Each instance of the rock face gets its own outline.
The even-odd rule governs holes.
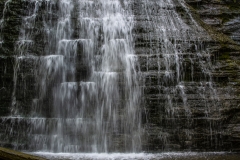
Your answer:
[[[240,38],[239,37],[239,27],[238,27],[240,22],[239,15],[239,1],[229,0],[222,0],[218,1],[212,0],[207,1],[201,0],[195,0],[197,1],[191,0],[187,0],[186,2],[196,10],[200,17],[202,21],[208,25],[212,26],[216,31],[226,34],[228,36],[236,42],[239,43]]]
[[[211,26],[211,30],[213,30],[217,33],[223,34],[229,37],[232,41],[225,42],[217,41],[216,47],[217,49],[211,53],[213,56],[213,67],[214,69],[213,76],[218,85],[217,90],[219,96],[220,106],[220,114],[222,129],[222,141],[224,145],[229,143],[233,150],[238,150],[239,146],[239,115],[239,63],[239,57],[238,59],[239,51],[238,46],[236,47],[235,45],[239,44],[239,37],[240,33],[239,26],[239,18],[240,10],[239,6],[240,2],[232,0],[208,1],[201,0],[197,1],[186,1],[192,8],[196,14],[200,15],[198,18],[202,20],[205,25]],[[224,38],[226,41],[227,37]]]
[[[0,157],[1,159],[16,160],[26,160],[24,159],[29,160],[47,160],[44,158],[39,157],[31,155],[30,155],[23,153],[8,149],[4,148],[1,148],[0,146]]]
[[[133,0],[127,7],[124,0],[120,0],[122,7],[127,10],[131,9],[134,16],[134,26],[132,31],[134,42],[134,48],[138,63],[138,71],[142,93],[141,105],[138,107],[141,111],[141,151],[152,152],[171,151],[239,151],[240,143],[240,83],[239,79],[240,53],[240,28],[239,24],[240,2],[228,0],[190,0],[169,2],[153,0]],[[34,61],[34,57],[40,57],[54,46],[47,41],[46,26],[56,22],[60,15],[56,14],[60,8],[57,2],[51,3],[43,2],[38,7],[38,12],[33,22],[22,18],[30,13],[34,13],[36,2],[16,0],[0,0],[1,17],[0,34],[0,73],[1,77],[0,90],[0,140],[0,145],[17,149],[35,150],[36,145],[30,145],[29,133],[42,134],[38,131],[43,121],[35,121],[36,128],[30,127],[32,122],[10,117],[17,112],[22,117],[29,117],[32,113],[36,97],[40,97],[43,89],[39,88],[40,81],[36,78],[36,74],[43,75],[45,71],[39,71],[40,65]],[[37,110],[47,118],[51,117],[53,100],[52,89],[60,80],[51,81],[46,78],[46,82],[50,87],[44,89],[45,97],[37,104],[43,108]],[[77,55],[76,66],[76,81],[83,81],[89,77],[90,72],[81,51]],[[115,134],[113,151],[125,151],[121,136],[125,136],[119,131]],[[31,37],[33,41],[26,46],[21,45],[18,41],[22,34]],[[26,59],[20,57],[25,55],[32,55]],[[47,145],[52,142],[40,142]],[[71,80],[71,74],[67,77]],[[25,31],[21,30],[25,26]],[[73,31],[73,35],[78,34]],[[23,23],[24,19],[27,23]]]

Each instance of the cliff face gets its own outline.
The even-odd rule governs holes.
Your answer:
[[[12,58],[13,56],[14,43],[18,37],[19,27],[21,22],[19,14],[20,10],[19,6],[20,6],[19,2],[14,2],[16,3],[9,5],[14,8],[16,8],[11,12],[10,12],[6,10],[4,12],[4,9],[5,1],[1,1],[0,4],[1,11],[2,11],[0,16],[2,17],[1,20],[1,49],[0,47],[1,57],[0,59],[1,63],[1,102],[0,106],[2,115],[7,115],[8,113],[8,109],[11,104],[11,94],[13,87],[13,65],[14,59]],[[2,44],[2,40],[4,36],[5,38],[5,42],[7,43]],[[6,19],[3,17],[7,16],[12,17]],[[12,24],[10,25],[5,25],[7,24]],[[2,20],[5,19],[4,21]]]
[[[181,34],[181,38],[171,44],[183,46],[186,40],[188,44],[185,50],[185,54],[182,58],[183,69],[185,73],[182,78],[185,91],[184,93],[188,100],[185,104],[183,99],[172,101],[166,100],[162,94],[178,97],[178,93],[171,92],[170,95],[163,86],[167,86],[170,84],[164,84],[164,79],[159,78],[159,76],[146,76],[145,98],[147,119],[145,125],[147,132],[152,136],[147,137],[149,150],[157,150],[161,149],[172,150],[186,149],[197,150],[228,150],[229,147],[232,150],[238,150],[239,120],[239,90],[238,85],[239,73],[239,67],[238,56],[239,52],[238,37],[239,30],[238,19],[239,13],[238,2],[232,1],[186,1],[186,4],[179,2],[175,2],[176,11],[187,26],[191,27],[188,31],[192,37],[185,37]],[[144,47],[139,51],[150,53],[152,48],[156,54],[158,47],[155,43],[157,41],[154,36],[161,37],[165,35],[153,29],[156,27],[167,25],[161,20],[161,16],[168,15],[167,21],[170,19],[176,22],[170,26],[180,29],[183,33],[186,28],[177,26],[176,20],[171,16],[175,14],[170,5],[162,8],[155,2],[147,3],[149,13],[143,12],[144,8],[136,8],[137,23],[136,28],[139,29],[136,37],[140,37],[136,44],[140,41],[148,47]],[[201,63],[208,64],[207,55],[209,53],[211,61],[211,66],[213,85],[214,89],[204,86],[206,76],[200,70],[205,70]],[[158,70],[154,61],[158,57],[149,56],[149,71]],[[170,106],[174,106],[175,117],[168,116],[169,112],[167,107],[170,101]],[[195,55],[199,54],[199,49],[205,53],[207,57],[201,56],[192,57],[191,54]],[[150,17],[147,22],[138,17],[143,17],[139,12]],[[190,115],[186,114],[187,109],[182,106],[189,106]],[[203,99],[200,87],[202,87],[205,95]],[[169,29],[169,31],[176,40],[174,32]],[[210,96],[217,94],[217,100]],[[138,1],[136,6],[141,6]],[[146,28],[142,27],[145,22]],[[199,27],[204,29],[206,31],[202,31]],[[148,37],[143,35],[148,33]],[[137,45],[136,50],[140,49]],[[194,68],[192,72],[191,67]]]
[[[218,85],[217,89],[220,101],[221,107],[220,111],[221,115],[223,130],[222,128],[223,133],[224,141],[228,141],[226,143],[231,144],[232,147],[237,149],[239,145],[239,124],[240,120],[239,113],[239,67],[240,63],[239,58],[239,38],[240,32],[239,25],[240,21],[239,17],[240,13],[240,1],[229,0],[209,1],[200,0],[198,1],[186,1],[192,8],[192,9],[198,16],[199,20],[203,20],[203,26],[211,26],[210,30],[214,31],[213,38],[217,33],[221,33],[224,37],[225,40],[228,38],[233,41],[228,40],[228,41],[217,40],[219,38],[214,38],[217,46],[215,51],[212,52],[213,57],[213,64],[214,70],[213,75]]]
[[[228,36],[236,42],[239,43],[240,38],[239,37],[239,25],[240,21],[239,17],[240,11],[239,5],[239,1],[229,0],[221,0],[217,1],[213,0],[206,1],[202,0],[195,0],[197,1],[191,0],[187,0],[186,2],[192,7],[194,8],[200,17],[203,22],[208,25],[212,26],[215,30]]]
[[[143,95],[141,107],[142,113],[142,150],[150,152],[166,150],[188,150],[205,151],[224,150],[239,151],[240,143],[240,73],[240,45],[240,18],[240,2],[232,0],[185,0],[186,4],[178,0],[173,3],[161,2],[154,0],[133,0],[130,6],[124,6],[124,1],[120,1],[123,7],[132,9],[135,23],[133,30],[133,35],[135,46],[135,52],[139,62],[139,71]],[[55,3],[43,3],[39,6],[35,21],[24,25],[22,18],[35,9],[30,1],[11,0],[0,0],[0,7],[1,26],[0,31],[1,39],[0,58],[0,112],[0,132],[1,146],[23,149],[31,149],[27,133],[19,133],[28,129],[28,122],[18,122],[4,117],[14,114],[12,110],[19,110],[22,116],[28,116],[31,112],[34,102],[34,97],[40,96],[39,82],[36,78],[36,70],[40,67],[32,58],[16,60],[16,56],[20,54],[18,48],[22,49],[28,54],[38,57],[50,50],[52,44],[48,44],[43,22],[54,23],[58,18],[57,12],[60,7]],[[87,66],[80,51],[77,56],[76,67],[76,77],[82,77],[76,80],[82,82],[88,75]],[[43,107],[41,111],[45,117],[50,117],[51,113],[52,98],[51,87],[46,89],[46,95],[40,103]],[[25,32],[29,32],[34,43],[25,48],[21,48],[21,45],[17,43],[22,27],[26,27]],[[20,129],[8,135],[11,127]],[[55,80],[50,86],[54,86],[59,80]],[[15,146],[17,140],[18,145]]]

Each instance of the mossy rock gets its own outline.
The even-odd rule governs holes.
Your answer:
[[[43,158],[35,156],[20,152],[4,148],[0,147],[0,159],[7,160],[45,160],[47,159]]]
[[[189,5],[187,5],[190,10],[191,13],[193,17],[200,26],[207,31],[207,32],[210,36],[213,41],[216,42],[221,45],[222,48],[227,48],[231,50],[240,51],[240,45],[238,44],[227,35],[223,33],[218,31],[217,29],[212,26],[208,25],[209,24],[204,23],[196,9]],[[232,19],[231,18],[230,16],[229,18],[229,14],[226,15],[222,17],[224,19],[225,16],[225,21],[223,22],[227,22],[229,20],[228,18]]]

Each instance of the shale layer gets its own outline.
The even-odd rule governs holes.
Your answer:
[[[157,0],[132,0],[128,7],[121,3],[124,9],[131,10],[134,18],[134,26],[132,30],[134,45],[134,51],[139,62],[138,67],[141,76],[139,84],[142,89],[141,104],[139,108],[141,115],[141,146],[139,150],[148,152],[171,151],[240,151],[240,17],[240,2],[233,0],[187,0],[183,3],[177,1],[172,5],[161,6]],[[30,58],[21,60],[21,64],[16,61],[16,56],[20,54],[15,45],[21,33],[22,17],[27,15],[29,8],[35,4],[28,0],[0,0],[0,11],[1,23],[0,34],[5,43],[1,42],[0,55],[0,146],[23,150],[33,150],[37,144],[30,144],[28,131],[36,132],[36,136],[45,136],[38,133],[38,129],[29,128],[30,122],[28,116],[32,114],[32,108],[35,98],[40,96],[35,68],[39,67],[34,60]],[[49,6],[44,2],[39,8],[33,28],[25,28],[25,31],[32,30],[31,35],[35,45],[29,45],[25,54],[41,57],[47,50],[50,45],[46,43],[47,36],[43,36],[45,21],[51,19],[51,23],[56,22],[60,15],[54,14],[59,10],[58,5],[51,4],[51,13],[47,11]],[[83,81],[89,77],[89,71],[82,55],[81,45],[76,60],[76,81]],[[171,16],[169,21],[179,21],[189,27],[183,29],[179,37],[173,34],[178,28],[170,28],[165,32],[157,31],[167,26],[160,24],[165,16]],[[52,88],[46,88],[46,94],[41,103],[42,105],[41,114],[47,118],[51,117],[51,106],[53,102]],[[112,135],[114,140],[113,151],[125,151],[122,138],[131,135],[117,130]],[[172,50],[176,51],[179,47],[178,58],[181,60],[176,60],[172,63],[167,63],[162,51],[172,48],[168,46],[174,46]],[[16,119],[5,118],[12,114],[15,107],[27,121]],[[166,78],[166,71],[174,70],[173,74]],[[52,125],[49,119],[48,123],[54,127],[55,121]],[[56,81],[48,86],[54,86]],[[65,133],[74,136],[78,136],[71,133]],[[163,33],[172,33],[167,36]],[[187,36],[185,40],[181,35]],[[122,117],[125,113],[120,111]],[[17,66],[19,72],[15,72]]]

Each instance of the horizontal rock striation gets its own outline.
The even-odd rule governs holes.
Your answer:
[[[126,7],[122,2],[123,8],[131,8],[134,15],[134,23],[133,34],[136,57],[139,63],[138,72],[141,78],[141,86],[143,94],[141,107],[142,117],[142,130],[141,145],[142,151],[150,152],[169,151],[239,151],[240,147],[240,73],[240,56],[240,37],[239,16],[240,10],[238,1],[230,0],[194,0],[176,1],[169,3],[164,1],[160,2],[156,0],[132,0],[131,5]],[[46,31],[43,26],[49,23],[55,23],[59,17],[56,13],[59,9],[57,3],[44,1],[39,7],[34,22],[28,21],[30,26],[24,26],[32,41],[24,49],[18,42],[19,35],[23,34],[22,30],[22,17],[27,17],[29,12],[34,12],[33,2],[22,0],[0,0],[0,8],[1,25],[0,32],[1,39],[0,58],[0,145],[6,147],[33,150],[38,147],[36,143],[33,147],[29,144],[29,135],[25,131],[30,131],[37,134],[30,136],[32,138],[40,137],[45,133],[40,133],[42,123],[46,123],[53,127],[57,124],[56,119],[51,119],[51,107],[53,99],[51,87],[45,89],[46,96],[37,104],[43,107],[39,112],[47,119],[31,119],[30,115],[36,101],[35,97],[40,97],[42,89],[38,87],[40,82],[35,75],[43,75],[45,71],[36,73],[44,54],[56,45],[47,43]],[[78,44],[77,60],[75,62],[77,81],[84,81],[89,75],[88,67],[82,54],[83,46]],[[124,146],[120,134],[115,133],[115,145],[113,150],[124,151]],[[10,119],[6,116],[13,114],[13,109],[17,109],[19,114],[28,118],[17,117]],[[49,86],[57,85],[57,79],[49,84]],[[78,34],[76,24],[73,36]],[[40,143],[42,144],[49,137],[45,136]],[[25,51],[19,54],[19,47]],[[29,126],[34,124],[35,128],[29,128]]]
[[[194,13],[198,14],[198,19],[204,22],[201,25],[206,27],[209,32],[215,40],[216,47],[212,47],[213,49],[211,53],[213,56],[213,67],[214,69],[213,76],[218,85],[216,89],[218,93],[219,97],[220,107],[220,114],[219,116],[221,120],[222,126],[221,132],[222,134],[224,144],[229,144],[232,150],[239,150],[239,126],[238,124],[240,119],[239,114],[239,57],[239,37],[240,33],[239,24],[239,16],[240,14],[239,1],[230,0],[210,1],[198,0],[200,1],[187,1],[186,1],[192,9]],[[219,38],[216,38],[216,35],[220,33]],[[222,36],[222,40],[218,39]]]
[[[239,10],[236,6],[238,2],[231,1],[186,1],[186,3],[176,2],[173,6],[155,1],[139,1],[135,3],[134,9],[136,20],[136,42],[136,54],[139,55],[140,66],[144,75],[144,84],[145,106],[143,107],[147,118],[145,119],[146,143],[143,148],[150,151],[169,150],[199,150],[203,151],[226,150],[238,151],[239,145],[238,141],[239,99],[238,94],[239,90],[238,86],[239,72],[238,56],[239,52],[238,38],[232,35],[238,35],[239,26],[237,21]],[[166,66],[162,47],[164,43],[164,38],[168,38],[173,48],[181,50],[184,54],[179,53],[182,74],[178,83],[175,76],[175,81],[171,81],[171,78],[164,79],[164,73],[166,70]],[[203,67],[202,63],[210,65],[210,75],[203,72],[209,69]],[[166,37],[162,28],[166,29],[172,37]],[[176,64],[170,64],[172,68],[176,73]],[[181,34],[178,40],[178,35],[176,30],[180,30]],[[177,87],[175,86],[184,86],[184,91]],[[182,22],[172,16],[179,16]],[[187,26],[181,28],[178,23]],[[232,23],[232,28],[227,27]],[[155,28],[160,28],[161,33]],[[227,16],[228,20],[223,21]],[[167,22],[172,20],[174,23]],[[177,10],[177,14],[173,11]],[[169,97],[174,99],[169,100]],[[185,102],[184,96],[187,100]],[[201,56],[195,55],[201,54]]]
[[[225,34],[238,43],[240,39],[239,36],[240,31],[239,28],[240,19],[239,18],[240,10],[239,6],[240,2],[239,1],[229,0],[218,0],[220,1],[212,0],[207,1],[203,0],[186,0],[186,2],[196,10],[200,17],[203,22],[211,26],[216,30],[220,32]]]

